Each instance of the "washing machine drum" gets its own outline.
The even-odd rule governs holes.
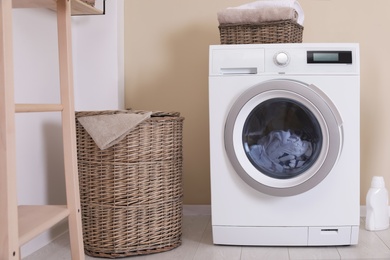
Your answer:
[[[341,152],[343,135],[341,118],[336,108],[329,98],[316,86],[290,80],[270,80],[254,86],[239,97],[231,108],[225,126],[225,148],[230,161],[235,170],[245,182],[260,192],[275,196],[293,196],[307,191],[319,184],[331,171]]]

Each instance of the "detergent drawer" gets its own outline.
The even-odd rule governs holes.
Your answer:
[[[212,47],[210,50],[210,58],[211,56],[209,67],[210,76],[221,75],[229,75],[252,74],[258,74],[264,72],[264,66],[265,68],[264,59],[264,49],[258,48],[248,49],[244,49],[246,48],[230,50],[226,49],[222,49],[214,50]]]

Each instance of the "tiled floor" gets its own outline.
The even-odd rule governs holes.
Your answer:
[[[390,229],[384,231],[374,232],[369,232],[364,229],[364,219],[362,219],[360,230],[359,242],[358,246],[327,247],[251,247],[229,246],[216,246],[212,244],[211,224],[211,220],[210,216],[201,215],[197,216],[184,216],[183,225],[183,242],[181,246],[168,252],[142,256],[129,257],[120,259],[133,260],[185,260],[189,259],[194,260],[211,260],[215,259],[228,260],[232,259],[237,260],[264,260],[313,259],[390,259]],[[52,243],[31,255],[25,258],[25,260],[70,260],[69,237],[64,235]],[[96,260],[102,258],[95,258],[86,256],[86,260]]]

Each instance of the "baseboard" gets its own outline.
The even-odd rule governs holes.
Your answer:
[[[361,205],[360,208],[360,217],[366,217],[366,206],[365,205]],[[390,208],[389,209],[390,211]]]
[[[183,215],[186,216],[207,215],[211,215],[211,205],[183,205]]]

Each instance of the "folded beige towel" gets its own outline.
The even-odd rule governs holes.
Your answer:
[[[281,20],[292,20],[297,22],[298,17],[297,13],[294,8],[288,7],[268,7],[261,8],[255,9],[226,9],[217,13],[219,24],[258,24],[264,22],[274,21]]]
[[[146,112],[144,113],[128,113],[124,114],[102,115],[79,117],[78,120],[80,123],[90,135],[100,149],[104,150],[118,143],[128,134],[139,124],[151,116],[152,112]]]
[[[227,9],[232,9],[236,10],[240,9],[244,10],[253,9],[276,8],[283,8],[285,7],[292,8],[295,10],[297,18],[297,23],[303,26],[303,23],[305,19],[305,13],[304,13],[302,8],[298,1],[299,0],[261,0],[253,2],[234,7],[230,7]],[[289,20],[289,18],[276,19],[272,18],[273,19],[269,21],[280,20]]]

